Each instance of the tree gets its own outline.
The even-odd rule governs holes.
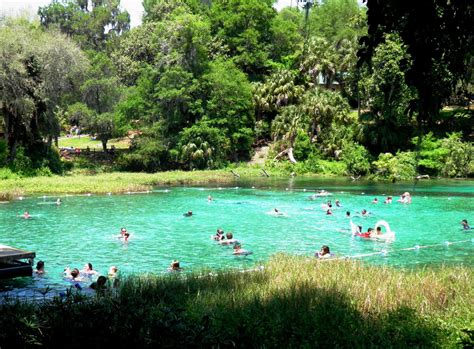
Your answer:
[[[0,30],[0,95],[1,115],[4,121],[6,138],[8,143],[9,157],[10,162],[15,158],[18,145],[25,147],[27,151],[34,149],[44,149],[44,154],[49,151],[52,139],[59,135],[59,123],[56,111],[61,104],[64,96],[75,91],[87,66],[87,59],[75,45],[62,35],[43,31],[26,21],[19,20],[6,23]]]
[[[53,0],[51,4],[43,7],[39,7],[38,13],[42,25],[46,28],[59,28],[63,33],[77,41],[83,49],[89,49],[102,50],[106,48],[106,42],[112,40],[130,29],[130,17],[128,12],[120,10],[120,0],[95,0],[91,1],[83,0],[65,0],[62,4],[57,0]]]
[[[230,55],[238,67],[242,69],[253,81],[258,76],[267,70],[266,66],[270,51],[269,45],[272,39],[271,22],[277,13],[273,7],[274,0],[213,0],[210,10],[210,17],[212,34],[221,39],[224,44],[228,46]]]
[[[231,154],[234,160],[241,158],[245,159],[249,157],[251,146],[253,142],[253,131],[254,119],[251,86],[245,74],[238,69],[233,62],[220,59],[209,64],[209,71],[202,77],[206,99],[204,111],[205,115],[209,118],[210,124],[223,129],[230,140],[230,148]]]
[[[366,143],[371,145],[377,151],[397,151],[400,147],[408,146],[406,139],[410,136],[409,131],[412,113],[410,109],[412,101],[416,94],[413,88],[409,87],[406,82],[406,73],[412,65],[411,57],[407,52],[407,48],[396,34],[387,34],[385,42],[377,47],[370,66],[371,71],[364,73],[359,83],[359,88],[367,106],[371,112],[364,115],[368,122],[364,124]]]
[[[417,118],[420,135],[424,124],[429,125],[438,113],[443,103],[451,94],[457,82],[462,79],[466,69],[467,63],[474,53],[474,28],[472,24],[472,16],[474,9],[474,5],[471,1],[459,0],[446,1],[442,0],[422,0],[414,2],[408,2],[393,0],[382,1],[368,0],[368,33],[361,41],[362,47],[359,52],[360,58],[359,63],[371,61],[379,44],[383,43],[385,34],[395,32],[401,37],[413,62],[406,72],[406,79],[408,86],[413,87],[417,93],[413,97],[413,104],[417,110]]]

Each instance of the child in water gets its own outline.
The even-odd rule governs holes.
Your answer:
[[[462,225],[464,230],[470,230],[471,228],[468,224],[468,223],[467,219],[463,219],[461,222]]]
[[[327,259],[331,257],[332,257],[332,255],[328,246],[327,245],[323,245],[320,251],[315,253],[315,256],[320,259]]]

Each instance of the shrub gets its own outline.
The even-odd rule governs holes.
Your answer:
[[[346,164],[347,168],[347,172],[352,175],[363,175],[367,174],[370,170],[370,164],[369,160],[370,156],[369,152],[362,146],[356,143],[350,142],[344,144],[342,151],[342,161]]]
[[[307,133],[300,130],[297,134],[294,144],[294,155],[295,159],[299,161],[303,161],[306,160],[314,149],[314,147],[311,142],[311,140]]]
[[[25,155],[25,149],[21,146],[17,148],[16,155],[13,161],[11,162],[10,167],[12,171],[20,175],[20,176],[24,175],[25,176],[31,175],[33,171],[33,164],[31,160],[28,156]]]
[[[462,142],[460,133],[453,133],[441,141],[442,145],[446,153],[441,171],[442,175],[453,177],[466,177],[474,174],[474,147],[472,143],[466,142]]]
[[[435,139],[432,132],[431,132],[424,136],[423,135],[420,145],[419,154],[419,158],[420,158],[418,163],[419,171],[424,174],[435,175],[439,174],[443,166],[444,158],[447,154],[447,149],[442,147],[442,141],[438,139]],[[414,137],[411,142],[415,145],[417,145],[419,141],[419,137]]]
[[[378,159],[372,163],[374,168],[375,173],[370,177],[373,179],[380,179],[393,181],[410,180],[416,176],[416,163],[415,154],[412,152],[397,152],[396,156],[390,153],[380,153]]]

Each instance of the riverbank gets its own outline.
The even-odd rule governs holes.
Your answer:
[[[89,298],[73,291],[68,297],[42,301],[38,303],[11,302],[0,305],[2,335],[0,341],[2,347],[23,347],[34,344],[57,348],[66,342],[75,347],[96,347],[112,343],[119,347],[190,347],[306,347],[346,347],[357,348],[380,347],[460,347],[472,345],[472,314],[474,294],[473,270],[468,267],[443,267],[432,269],[398,270],[387,267],[375,267],[352,261],[318,261],[312,258],[277,255],[254,272],[224,272],[217,275],[204,273],[187,275],[178,274],[169,276],[141,275],[122,280],[120,289],[115,293]]]
[[[135,192],[151,190],[153,186],[164,185],[186,185],[216,183],[228,184],[234,182],[236,177],[229,168],[221,170],[193,171],[174,171],[151,173],[116,172],[92,174],[74,173],[62,176],[44,176],[4,179],[0,181],[0,200],[10,200],[15,197],[26,195],[31,193],[68,194],[76,194],[93,193],[98,194]],[[242,167],[234,170],[242,179],[249,179],[263,177],[262,169],[250,167]],[[268,170],[267,174],[271,176],[283,174],[279,171]],[[308,177],[316,177],[315,174]]]

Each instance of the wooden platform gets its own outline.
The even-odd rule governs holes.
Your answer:
[[[36,256],[35,252],[31,252],[22,250],[8,246],[4,245],[0,245],[0,278],[10,278],[20,276],[32,276],[32,268],[34,259]],[[21,261],[26,259],[28,262]]]

